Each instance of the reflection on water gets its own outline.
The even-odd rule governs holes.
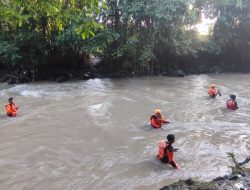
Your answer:
[[[196,177],[207,181],[219,175],[227,174],[230,170],[226,152],[234,152],[240,160],[249,155],[250,133],[249,125],[250,121],[249,95],[250,87],[248,83],[250,75],[234,74],[222,74],[220,75],[203,75],[180,78],[151,77],[135,79],[96,79],[83,82],[55,83],[40,83],[11,86],[0,84],[0,105],[4,106],[9,96],[14,96],[20,108],[20,112],[17,118],[5,118],[4,108],[0,113],[0,189],[23,189],[28,190],[39,189],[80,189],[157,189],[180,178]],[[181,170],[177,171],[166,165],[162,165],[155,157],[157,150],[157,143],[169,133],[173,133],[177,136],[175,146],[180,149],[176,154],[176,160],[181,166]],[[171,123],[158,130],[149,127],[149,117],[155,108],[160,108]],[[229,111],[225,109],[225,103],[230,93],[236,93],[240,110],[235,111]],[[207,89],[211,81],[215,82],[222,92],[223,96],[215,99],[207,99]]]

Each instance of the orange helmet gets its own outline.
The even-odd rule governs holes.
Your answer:
[[[161,116],[161,110],[160,109],[156,109],[154,113],[156,114],[160,114]]]
[[[210,85],[210,88],[215,88],[216,85],[213,83]]]

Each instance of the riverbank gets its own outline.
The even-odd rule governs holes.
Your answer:
[[[198,69],[197,68],[187,69],[176,68],[166,69],[166,68],[159,71],[155,71],[152,75],[132,72],[116,71],[108,71],[105,69],[105,65],[93,65],[89,64],[77,65],[64,64],[60,65],[56,64],[54,65],[44,65],[34,68],[6,68],[2,67],[0,71],[0,82],[4,83],[13,84],[19,84],[32,82],[37,81],[43,81],[64,82],[74,80],[86,80],[96,78],[122,78],[129,77],[152,76],[158,76],[179,77],[183,77],[187,75],[195,74],[210,73],[219,73],[224,72],[220,69],[214,69],[213,67],[209,70],[208,68]]]
[[[129,74],[121,73],[105,73],[99,72],[95,69],[89,69],[89,68],[81,70],[82,69],[74,69],[53,68],[49,69],[29,70],[25,70],[20,72],[16,71],[15,72],[11,72],[7,70],[2,70],[0,74],[0,82],[4,82],[10,84],[19,84],[32,82],[37,81],[43,81],[64,82],[74,80],[86,80],[96,78],[122,78],[129,77],[144,76],[142,75],[137,75],[133,72]],[[179,77],[183,77],[188,74],[186,73],[182,70],[171,70],[170,72],[166,72],[155,74],[155,76],[159,76],[160,75],[164,76]]]
[[[249,190],[250,188],[250,170],[248,170],[237,174],[227,175],[222,177],[218,177],[213,180],[209,182],[201,182],[190,179],[184,181],[184,180],[179,181],[171,185],[161,188],[161,190],[177,190],[175,189],[182,190]]]
[[[218,177],[211,181],[207,182],[202,182],[196,181],[190,178],[191,179],[185,180],[181,180],[177,182],[167,186],[166,186],[160,189],[162,190],[177,190],[175,189],[182,190],[249,190],[250,188],[250,168],[246,168],[242,167],[250,161],[250,157],[246,158],[243,162],[238,163],[235,158],[235,155],[232,153],[228,153],[228,157],[232,159],[234,165],[232,168],[232,174],[230,175],[226,175],[222,177]]]

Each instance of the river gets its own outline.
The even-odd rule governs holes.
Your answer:
[[[42,190],[47,189],[80,190],[84,189],[99,190],[131,189],[144,190],[157,189],[174,181],[191,177],[201,180],[209,180],[215,177],[230,173],[231,162],[227,157],[227,152],[234,152],[239,160],[243,159],[250,154],[250,74],[215,74],[213,75],[193,75],[182,78],[160,77],[154,77],[119,79],[96,79],[85,81],[58,83],[35,83],[10,86],[5,84],[0,84],[0,104],[2,108],[0,114],[0,189],[9,190]],[[176,134],[176,141],[174,145],[180,149],[175,155],[176,162],[181,166],[181,170],[174,170],[170,166],[161,164],[156,158],[158,140],[165,139],[168,133]],[[161,129],[152,129],[149,125],[149,117],[157,107],[161,109],[165,117],[172,122]],[[6,118],[4,110],[4,106],[12,95],[19,107],[19,112],[17,118]],[[211,82],[216,83],[223,94],[215,99],[208,99],[207,90]],[[236,94],[239,110],[235,111],[228,111],[225,105],[230,93]]]

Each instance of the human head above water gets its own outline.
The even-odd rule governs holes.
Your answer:
[[[231,93],[230,97],[233,101],[234,100],[236,99],[236,95],[232,94]]]
[[[216,85],[213,83],[210,85],[210,88],[215,88]]]
[[[12,103],[14,98],[12,97],[11,97],[8,99],[9,103]]]
[[[161,116],[161,110],[160,109],[156,109],[154,113],[158,116]]]
[[[175,139],[175,136],[173,134],[169,134],[168,136],[167,134],[167,138],[168,142],[173,143],[174,143]]]

